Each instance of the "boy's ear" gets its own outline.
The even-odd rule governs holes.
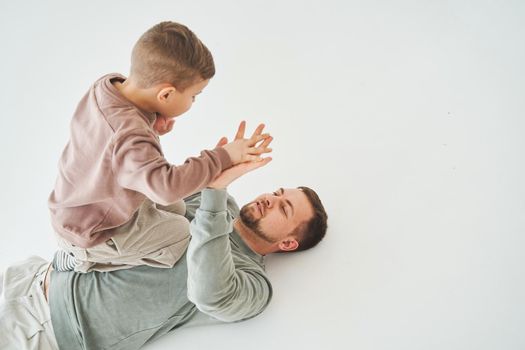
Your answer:
[[[170,85],[168,86],[162,87],[157,94],[157,98],[159,101],[160,102],[166,102],[170,95],[176,92],[176,88]]]

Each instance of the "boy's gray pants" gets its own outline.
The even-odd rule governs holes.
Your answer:
[[[189,222],[184,216],[186,209],[185,203],[181,200],[169,206],[162,206],[154,203],[147,198],[128,222],[112,230],[114,235],[106,242],[90,248],[81,248],[74,245],[57,235],[60,248],[74,256],[77,261],[75,271],[81,272],[98,271],[110,271],[128,268],[139,265],[147,265],[155,267],[168,268],[173,266],[185,252],[190,241]]]

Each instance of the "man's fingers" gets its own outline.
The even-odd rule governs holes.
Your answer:
[[[267,148],[272,141],[273,141],[273,137],[271,136],[270,136],[265,139],[264,140],[258,147],[260,147]]]
[[[258,125],[258,126],[252,135],[251,139],[255,138],[256,136],[261,135],[263,130],[265,126],[266,125],[262,123]]]
[[[257,147],[251,147],[249,148],[247,153],[250,155],[260,155],[264,153],[268,153],[272,152],[272,149],[268,147],[264,147],[261,146]]]
[[[269,163],[272,159],[271,157],[266,157],[264,158],[260,158],[260,160],[258,161],[251,162],[245,164],[249,164],[249,170],[247,171],[251,171],[261,167],[264,166]]]
[[[233,170],[237,168],[239,170],[244,174],[251,171],[261,167],[269,163],[272,159],[271,157],[267,157],[263,158],[261,157],[257,157],[257,160],[249,161],[236,165],[234,168],[229,168]]]
[[[238,128],[237,132],[235,136],[235,140],[242,139],[244,138],[245,130],[246,126],[246,122],[242,120]]]
[[[251,136],[253,137],[249,140],[248,141],[248,145],[250,146],[254,146],[260,142],[267,139],[267,138],[271,137],[270,134],[266,133],[264,134]]]
[[[261,160],[262,159],[259,155],[253,154],[246,154],[244,158],[244,162],[257,162]]]

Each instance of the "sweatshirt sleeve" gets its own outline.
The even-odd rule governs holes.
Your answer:
[[[199,191],[224,170],[232,166],[229,155],[224,148],[218,147],[213,150],[205,150],[201,152],[200,156],[188,158],[182,165],[176,166],[169,163],[163,156],[160,144],[156,137],[147,130],[134,129],[116,138],[113,149],[112,168],[118,183],[122,187],[142,193],[154,202],[163,205],[168,205]]]
[[[227,194],[226,190],[203,189],[200,208],[196,212],[195,218],[191,223],[190,230],[192,237],[187,251],[188,274],[188,297],[196,306],[199,310],[215,318],[225,322],[231,322],[253,317],[262,312],[269,302],[271,297],[271,286],[260,266],[253,262],[235,266],[228,234],[233,230],[232,218],[227,211]]]

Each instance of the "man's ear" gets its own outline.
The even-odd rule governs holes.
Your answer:
[[[293,251],[297,249],[299,245],[299,244],[295,238],[287,238],[279,243],[279,248],[280,250],[285,252],[288,251]]]
[[[176,91],[175,87],[174,87],[170,85],[166,85],[168,86],[163,87],[158,91],[157,96],[157,100],[162,103],[165,103],[171,94],[175,93]]]

